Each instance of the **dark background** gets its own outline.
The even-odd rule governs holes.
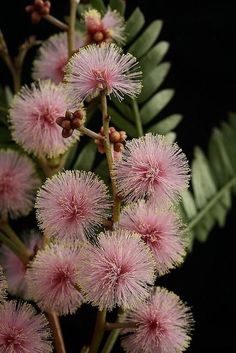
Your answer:
[[[128,14],[139,4],[147,19],[147,23],[156,18],[164,19],[164,27],[159,39],[168,41],[172,44],[165,60],[172,61],[172,68],[164,85],[165,88],[176,88],[175,98],[165,111],[166,115],[174,113],[180,113],[184,115],[184,119],[178,129],[178,142],[191,160],[193,148],[196,143],[206,150],[208,140],[213,127],[219,125],[220,121],[226,120],[229,111],[236,111],[236,2],[224,0],[218,1],[198,1],[190,0],[186,3],[182,1],[159,0],[139,1],[127,0]],[[194,353],[213,352],[236,353],[235,328],[236,306],[235,276],[236,258],[235,236],[236,222],[236,206],[235,202],[224,229],[214,228],[205,244],[201,244],[196,241],[192,252],[187,258],[183,266],[163,278],[160,283],[180,295],[182,299],[191,305],[196,323],[191,346],[188,351]],[[9,43],[12,54],[16,53],[16,46],[22,42],[28,34],[36,34],[40,38],[45,38],[56,31],[50,24],[43,22],[33,27],[22,9],[28,2],[16,0],[5,3],[5,11],[2,4],[0,19],[0,26]],[[90,338],[85,332],[94,324],[88,308],[84,307],[81,311],[80,315],[62,319],[62,322],[69,353],[79,352],[77,341],[79,337],[85,342]],[[54,14],[61,18],[65,12],[68,1],[62,0],[52,1]],[[9,84],[10,80],[2,63],[0,63],[0,74],[1,84]],[[29,79],[29,71],[27,62],[25,69],[27,79]],[[85,314],[89,314],[89,319],[85,321]],[[117,345],[117,352],[121,351]]]

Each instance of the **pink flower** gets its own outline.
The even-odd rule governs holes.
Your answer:
[[[81,101],[88,97],[90,99],[104,92],[108,95],[113,94],[120,100],[122,100],[124,95],[135,96],[140,93],[141,87],[140,79],[141,72],[137,70],[137,64],[136,59],[130,54],[122,54],[122,50],[113,44],[102,43],[100,46],[96,45],[89,45],[83,48],[77,53],[73,55],[66,67],[66,73],[64,81],[66,82],[66,90],[68,94],[74,102]]]
[[[49,237],[56,236],[61,239],[70,240],[78,239],[83,241],[86,235],[91,235],[97,227],[101,225],[103,221],[108,215],[108,210],[110,205],[108,197],[108,190],[105,184],[100,180],[92,172],[76,171],[66,171],[57,175],[52,178],[47,180],[39,192],[36,203],[37,212],[37,216],[41,229],[43,229]]]
[[[61,129],[56,122],[56,119],[61,116],[64,116],[67,109],[73,109],[73,107],[66,98],[64,91],[63,86],[59,86],[49,81],[43,81],[36,84],[32,84],[30,88],[25,85],[15,97],[10,112],[10,118],[12,126],[12,132],[14,140],[18,143],[28,152],[32,153],[38,157],[55,157],[64,153],[69,146],[80,136],[78,131],[71,137],[67,139],[64,139],[61,134]]]
[[[127,323],[137,324],[137,327],[125,330],[127,334],[122,341],[122,345],[126,352],[131,353],[173,353],[185,351],[189,345],[191,339],[189,335],[192,327],[193,319],[188,307],[181,301],[179,297],[163,288],[157,287],[156,290],[150,299],[145,303],[140,304],[133,310],[129,312],[126,318]]]
[[[98,238],[96,246],[88,242],[81,250],[79,273],[79,284],[86,299],[101,310],[105,308],[110,310],[116,306],[124,308],[132,308],[147,297],[149,293],[148,289],[148,285],[154,283],[154,265],[153,260],[147,246],[141,241],[140,237],[130,232],[121,230],[111,232],[101,233]]]
[[[95,9],[91,9],[86,11],[84,15],[86,29],[87,31],[86,36],[86,40],[87,44],[94,43],[99,44],[102,42],[109,42],[114,41],[121,45],[124,41],[124,30],[125,28],[124,23],[124,19],[117,11],[109,9],[106,13],[103,18],[99,12]]]
[[[146,203],[144,200],[140,200],[138,203],[130,205],[123,209],[120,218],[119,227],[138,233],[152,251],[156,262],[156,268],[159,275],[163,275],[182,262],[185,255],[186,240],[183,235],[183,227],[176,213],[172,209],[161,210],[154,206],[150,203]]]
[[[82,303],[82,296],[77,287],[76,288],[77,278],[77,273],[79,264],[78,255],[78,251],[75,245],[70,245],[61,243],[59,244],[52,244],[43,250],[39,251],[34,259],[31,263],[26,275],[27,284],[29,288],[29,292],[33,300],[36,301],[40,308],[45,311],[54,311],[59,315],[64,315],[75,312]]]
[[[59,84],[63,80],[64,72],[64,68],[68,60],[67,37],[67,33],[60,33],[52,36],[42,44],[38,51],[38,55],[33,64],[33,79],[51,79],[55,84]],[[75,40],[75,44],[76,50],[83,46],[83,41],[81,38],[80,34],[76,32]]]
[[[36,191],[40,185],[40,181],[36,173],[35,168],[30,158],[12,150],[0,150],[0,196],[0,214],[3,218],[9,214],[13,219],[21,216],[25,216],[32,210]]]
[[[0,306],[0,352],[9,353],[48,353],[52,352],[52,346],[50,340],[50,332],[46,318],[41,314],[37,314],[34,308],[30,304],[22,303],[18,303],[14,301],[9,301]]]
[[[5,277],[4,277],[2,268],[0,265],[0,303],[5,299],[6,295],[6,290],[7,286]]]
[[[169,200],[174,201],[180,198],[181,191],[188,186],[189,176],[188,174],[189,170],[186,157],[176,143],[171,145],[164,136],[147,134],[140,138],[133,139],[132,141],[127,142],[126,147],[122,155],[122,159],[115,162],[114,171],[118,188],[120,192],[126,200],[130,201],[145,197],[149,198],[151,197],[160,204]]]
[[[7,279],[8,285],[8,291],[13,295],[20,296],[24,298],[28,297],[26,284],[25,279],[26,267],[19,258],[19,257],[14,254],[6,245],[2,245],[0,249],[0,263],[4,270]],[[42,245],[42,237],[39,232],[32,231],[28,234],[24,234],[23,239],[22,239],[25,244],[30,251],[34,254]]]

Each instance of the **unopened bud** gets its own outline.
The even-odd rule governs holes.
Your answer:
[[[71,128],[71,121],[66,119],[65,118],[61,125],[63,129],[70,130]]]
[[[112,132],[110,136],[110,139],[111,143],[116,143],[120,141],[120,133],[116,131],[114,132]]]
[[[73,118],[71,122],[71,128],[74,129],[79,129],[77,128],[81,127],[82,124],[82,120],[78,118]]]
[[[118,142],[119,143],[114,144],[114,150],[117,152],[122,152],[124,149],[124,145],[123,144]]]
[[[66,130],[68,129],[63,129],[62,131],[62,135],[64,138],[68,138],[68,137],[72,136],[73,132],[73,130],[72,129]]]

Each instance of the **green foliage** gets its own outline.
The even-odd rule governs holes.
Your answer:
[[[236,190],[236,115],[231,115],[228,122],[222,123],[221,128],[215,128],[210,138],[207,156],[199,147],[195,148],[193,161],[191,166],[192,178],[191,186],[193,191],[184,191],[183,198],[181,207],[183,215],[193,239],[196,238],[202,242],[206,241],[209,233],[216,224],[223,228],[227,214],[231,207],[232,195]]]

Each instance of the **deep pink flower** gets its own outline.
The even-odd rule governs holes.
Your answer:
[[[145,202],[143,199],[138,202],[130,205],[123,209],[121,213],[119,225],[122,228],[138,233],[152,251],[156,262],[156,269],[159,275],[164,274],[182,262],[186,252],[185,250],[186,246],[186,239],[183,235],[183,227],[179,218],[176,213],[171,209],[165,209],[161,210],[154,206],[153,204]]]
[[[60,315],[64,315],[75,312],[82,303],[82,296],[76,286],[77,282],[77,273],[79,264],[78,257],[78,250],[76,246],[61,243],[59,244],[52,244],[43,250],[39,251],[33,261],[31,262],[27,271],[26,278],[31,298],[36,301],[40,308],[45,311],[53,311]]]
[[[125,330],[127,334],[122,341],[122,345],[126,352],[131,353],[173,353],[185,351],[189,345],[191,339],[189,334],[191,330],[193,322],[192,316],[188,308],[180,299],[177,295],[163,288],[157,287],[151,298],[145,303],[139,304],[134,310],[129,311],[125,321],[138,325],[136,327]]]
[[[108,95],[113,94],[120,100],[122,100],[124,95],[135,96],[141,91],[141,84],[139,79],[141,74],[137,69],[137,64],[136,59],[130,54],[122,54],[122,50],[113,44],[102,43],[100,46],[96,45],[89,45],[83,48],[77,53],[73,55],[66,67],[66,73],[64,81],[66,82],[65,87],[69,97],[75,102],[81,101],[88,97],[88,98],[92,98],[96,96],[101,92],[104,92]]]
[[[12,126],[12,132],[14,140],[18,143],[28,152],[32,153],[38,157],[55,157],[64,153],[69,146],[78,138],[79,132],[74,133],[72,137],[66,139],[62,138],[61,129],[56,122],[56,119],[61,116],[64,116],[67,109],[72,110],[74,108],[69,102],[66,96],[62,85],[56,85],[48,80],[49,81],[42,81],[36,84],[32,84],[30,88],[25,85],[15,97],[10,112],[10,118]]]
[[[33,79],[51,79],[55,84],[59,84],[63,80],[64,72],[64,68],[68,60],[67,35],[67,33],[63,32],[65,33],[56,34],[52,36],[47,40],[43,42],[42,46],[38,49],[38,55],[33,64]],[[75,48],[78,49],[83,46],[83,41],[80,34],[76,31],[75,38]]]
[[[70,240],[77,239],[84,240],[86,235],[93,234],[94,229],[101,225],[103,221],[109,214],[108,210],[110,205],[109,201],[108,190],[104,182],[100,180],[92,172],[76,171],[66,171],[57,175],[52,178],[47,180],[39,192],[36,203],[37,212],[37,216],[40,226],[46,233],[49,237],[56,236],[61,239]]]
[[[40,185],[40,181],[36,173],[36,171],[31,159],[24,155],[12,150],[0,150],[0,215],[4,217],[8,215],[12,218],[16,218],[21,216],[25,216],[32,210],[36,191]]]
[[[86,41],[89,45],[89,43],[94,43],[99,44],[102,42],[110,42],[114,41],[121,45],[124,41],[124,28],[125,30],[124,22],[124,18],[115,10],[108,9],[106,13],[103,18],[99,12],[95,9],[91,9],[86,11],[84,15],[85,24],[86,28]]]
[[[182,152],[178,145],[169,143],[167,139],[163,136],[150,134],[147,134],[140,138],[136,138],[127,142],[121,159],[115,163],[114,170],[118,188],[126,200],[130,201],[145,197],[149,198],[152,197],[159,205],[167,200],[174,201],[180,198],[181,191],[188,186],[189,177],[188,173],[189,169],[186,157]]]
[[[94,305],[99,307],[101,311],[105,307],[110,310],[116,306],[124,308],[131,308],[147,297],[149,293],[148,288],[148,284],[153,284],[154,280],[154,263],[148,248],[141,240],[139,236],[127,231],[117,230],[117,231],[102,233],[98,236],[98,240],[96,245],[88,243],[82,247],[80,256],[79,279],[79,284],[86,299]]]
[[[7,286],[5,277],[4,277],[2,268],[0,265],[0,303],[5,299],[6,295],[6,288]]]
[[[24,298],[28,297],[26,284],[25,279],[26,267],[19,258],[19,257],[14,254],[6,245],[2,245],[0,249],[0,263],[2,266],[7,279],[8,287],[8,291],[13,295],[20,296]],[[42,245],[42,238],[41,234],[35,231],[31,231],[23,235],[22,240],[30,251],[34,254]]]
[[[50,340],[50,332],[46,318],[41,314],[37,314],[34,308],[30,304],[22,303],[18,303],[14,301],[9,301],[0,306],[0,352],[9,353],[48,353],[52,352],[52,346]]]

